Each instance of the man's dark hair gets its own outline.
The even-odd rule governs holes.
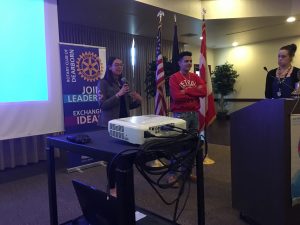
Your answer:
[[[185,51],[181,52],[178,56],[178,61],[179,61],[185,56],[192,56],[192,53],[188,51]]]

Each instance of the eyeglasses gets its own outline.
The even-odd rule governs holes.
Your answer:
[[[117,63],[114,63],[116,64],[113,64],[113,66],[118,67],[123,67],[125,65],[120,63],[121,64]]]

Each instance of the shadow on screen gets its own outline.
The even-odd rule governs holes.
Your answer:
[[[118,212],[118,200],[114,197],[110,196],[109,200],[107,200],[107,195],[106,193],[95,188],[82,183],[75,180],[72,180],[73,185],[75,190],[84,216],[88,223],[92,225],[115,225],[120,224],[116,215]]]

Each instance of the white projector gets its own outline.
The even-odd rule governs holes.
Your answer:
[[[178,132],[166,129],[162,126],[170,125],[184,129],[186,129],[186,124],[185,120],[181,119],[164,116],[154,115],[146,115],[142,116],[136,116],[110,120],[108,124],[108,131],[111,137],[126,141],[135,144],[143,144],[148,140],[152,139],[156,137],[166,137],[180,134]]]

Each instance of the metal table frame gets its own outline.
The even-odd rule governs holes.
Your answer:
[[[91,137],[92,141],[91,143],[83,145],[70,142],[66,139],[67,135],[56,136],[52,137],[47,137],[47,155],[48,185],[50,220],[50,225],[58,225],[57,201],[56,188],[56,178],[55,165],[54,148],[56,147],[62,150],[68,151],[92,157],[98,160],[110,161],[115,155],[124,150],[129,149],[136,148],[136,144],[135,146],[131,144],[111,138],[106,130],[98,130],[100,131],[84,132]],[[129,153],[122,157],[117,166],[116,173],[117,194],[121,209],[122,209],[119,215],[122,219],[122,225],[131,225],[135,224],[135,205],[134,188],[133,165],[135,154],[133,153]],[[197,201],[198,225],[205,225],[204,194],[203,167],[203,163],[202,150],[198,152],[196,163],[197,178]]]

